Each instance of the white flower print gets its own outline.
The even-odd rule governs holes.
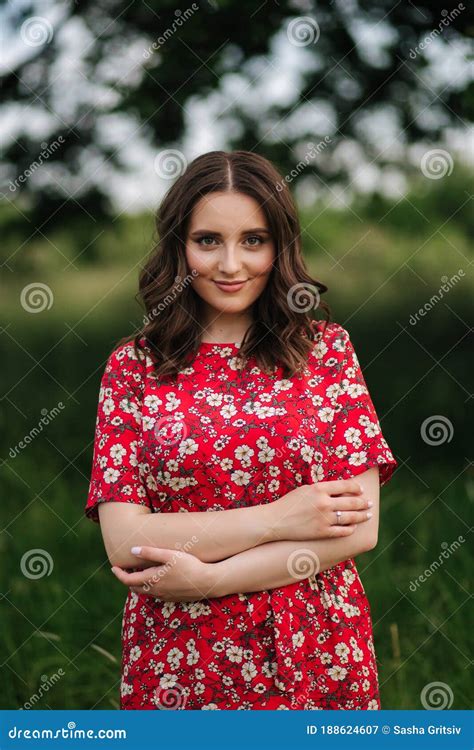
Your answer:
[[[221,416],[225,419],[230,419],[237,414],[237,409],[234,404],[226,404],[220,411]]]
[[[305,639],[304,633],[302,631],[298,631],[298,632],[293,634],[292,637],[292,643],[295,648],[301,647]]]
[[[275,455],[275,450],[271,448],[266,444],[258,453],[258,460],[262,463],[272,461]]]
[[[246,662],[242,667],[241,672],[243,677],[245,681],[251,681],[257,674],[257,670],[253,662]]]
[[[251,457],[254,453],[254,450],[247,445],[241,445],[236,448],[234,452],[235,458],[243,463],[247,463]]]
[[[334,409],[333,409],[329,407],[324,407],[318,411],[318,417],[322,422],[327,423],[331,422],[333,418],[334,414]]]
[[[166,674],[161,677],[159,682],[159,686],[164,689],[173,688],[177,684],[178,680],[177,676],[172,674]]]
[[[167,411],[173,411],[178,408],[181,403],[181,400],[176,397],[176,394],[172,393],[168,393],[167,395],[166,393],[166,402],[167,402],[165,407]]]
[[[183,658],[184,654],[180,649],[175,647],[175,648],[170,649],[169,654],[168,652],[167,660],[171,667],[175,669],[179,667],[180,660]]]
[[[230,661],[238,663],[242,661],[243,655],[242,657],[243,649],[239,646],[233,645],[226,648],[226,655]]]
[[[336,665],[327,670],[329,676],[335,681],[340,680],[344,680],[347,674],[347,669],[338,665]]]
[[[104,481],[108,484],[116,482],[119,478],[120,474],[118,470],[110,468],[108,468],[104,473],[103,478],[104,476]]]
[[[138,646],[134,646],[131,648],[129,656],[130,662],[134,662],[140,658],[142,652],[140,647],[137,645]]]
[[[366,451],[353,452],[349,457],[349,464],[353,466],[358,466],[363,465],[367,463],[367,455]]]
[[[211,406],[215,407],[221,405],[223,399],[223,395],[221,394],[216,393],[212,393],[207,396],[206,401],[210,407]]]
[[[115,465],[121,465],[123,457],[126,455],[126,451],[124,447],[120,444],[114,444],[110,449],[110,455]]]
[[[102,409],[103,411],[106,416],[109,416],[112,412],[114,410],[115,406],[113,399],[109,398],[108,398],[103,402]]]
[[[182,440],[179,444],[179,453],[182,455],[190,455],[196,453],[198,449],[198,445],[196,441],[191,438],[186,438],[188,439]]]
[[[303,460],[309,463],[313,459],[314,449],[309,446],[305,444],[301,449],[301,456]]]
[[[243,486],[247,485],[250,481],[251,477],[250,473],[240,470],[236,470],[231,474],[231,478],[233,482],[239,486]]]
[[[153,414],[157,412],[159,407],[162,403],[162,400],[158,396],[154,395],[147,395],[144,399],[144,403],[150,413]]]

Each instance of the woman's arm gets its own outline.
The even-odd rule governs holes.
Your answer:
[[[213,598],[235,593],[257,591],[278,588],[327,569],[343,561],[356,556],[375,547],[377,543],[379,518],[379,496],[380,492],[378,467],[374,467],[356,477],[364,489],[364,495],[373,499],[372,518],[365,523],[356,525],[355,532],[351,535],[343,538],[296,541],[284,541],[272,542],[244,552],[212,565],[209,597]]]
[[[108,502],[99,505],[99,518],[105,548],[111,565],[127,568],[136,567],[144,567],[130,551],[131,546],[140,546],[144,545],[185,551],[197,557],[204,562],[214,562],[271,540],[272,536],[268,505],[263,505],[218,511],[179,513],[153,513],[147,508],[129,503]]]
[[[345,536],[354,532],[355,525],[367,523],[367,499],[363,497],[360,483],[352,478],[301,486],[268,504],[218,511],[179,513],[151,513],[148,508],[132,503],[109,502],[99,504],[99,518],[105,546],[111,564],[120,567],[137,567],[137,560],[130,552],[131,546],[146,546],[186,551],[206,563],[218,561],[268,542],[283,540],[300,540],[309,537],[316,539],[332,536]],[[343,510],[346,526],[336,525],[335,510]]]
[[[364,489],[364,494],[373,501],[372,518],[365,523],[357,525],[354,534],[337,539],[310,539],[299,542],[272,542],[241,553],[230,558],[214,564],[211,579],[211,597],[218,597],[236,593],[278,588],[332,567],[343,561],[374,548],[377,544],[379,517],[379,501],[380,491],[378,467],[374,467],[356,477]]]
[[[299,541],[273,541],[242,552],[216,563],[205,564],[191,554],[177,555],[170,549],[142,548],[135,559],[153,568],[135,573],[127,573],[115,567],[113,572],[121,582],[137,593],[143,593],[168,601],[191,601],[207,598],[215,598],[231,594],[265,590],[281,587],[329,568],[344,560],[354,557],[376,546],[379,518],[379,467],[374,467],[356,477],[363,489],[362,499],[372,498],[372,518],[354,526],[354,532],[338,538],[314,539]]]

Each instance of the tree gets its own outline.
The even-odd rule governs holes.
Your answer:
[[[451,8],[438,1],[422,4],[366,1],[313,3],[309,0],[256,3],[249,0],[212,0],[190,3],[183,11],[167,0],[122,3],[117,0],[78,0],[73,4],[51,2],[46,18],[34,1],[3,9],[21,48],[2,78],[5,103],[16,103],[21,119],[17,138],[4,148],[6,198],[14,201],[23,195],[32,225],[46,232],[65,219],[79,225],[87,217],[100,220],[112,212],[108,187],[115,170],[127,169],[126,151],[134,137],[145,139],[157,149],[177,146],[184,135],[187,106],[193,97],[222,92],[229,75],[239,73],[250,85],[234,102],[225,96],[217,116],[228,128],[228,148],[256,149],[276,162],[285,176],[302,160],[303,167],[295,173],[296,182],[308,169],[326,184],[347,179],[347,163],[333,158],[335,149],[343,142],[356,142],[368,160],[389,164],[393,156],[380,150],[370,134],[370,125],[381,112],[387,112],[396,120],[400,141],[437,140],[448,124],[463,125],[473,112],[473,86],[464,66],[448,84],[430,77],[434,66],[430,55],[434,49],[472,49],[472,13],[461,3]],[[285,43],[301,62],[293,93],[258,107],[249,95],[255,85],[282,64],[273,51]],[[137,130],[118,147],[107,140],[107,128],[124,116],[135,121]],[[25,127],[32,117],[47,119],[47,129],[37,136]],[[317,158],[307,160],[308,142],[318,145]],[[329,138],[327,150],[323,141],[325,131]]]

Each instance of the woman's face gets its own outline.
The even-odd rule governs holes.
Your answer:
[[[248,324],[252,321],[245,313],[260,295],[267,283],[275,256],[275,247],[264,212],[252,197],[237,192],[214,192],[206,195],[195,205],[190,219],[186,241],[186,258],[189,268],[197,272],[191,284],[204,303],[205,324],[209,325],[214,318],[219,317],[218,327],[222,330],[234,328],[237,318]],[[220,286],[215,282],[238,282],[243,282],[236,286]]]

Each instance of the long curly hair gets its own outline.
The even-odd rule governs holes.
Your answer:
[[[302,254],[300,225],[297,210],[286,181],[269,160],[253,152],[239,150],[230,152],[212,151],[196,157],[167,192],[156,214],[157,242],[140,273],[138,298],[143,302],[146,314],[141,328],[134,336],[123,339],[118,343],[133,342],[136,356],[140,358],[140,350],[152,358],[154,376],[160,380],[176,376],[178,372],[191,364],[201,342],[202,328],[199,324],[201,299],[191,286],[193,275],[188,266],[185,253],[188,228],[193,206],[208,193],[234,191],[254,198],[265,214],[275,245],[275,259],[265,288],[251,307],[252,321],[236,354],[241,360],[241,367],[252,355],[263,372],[274,372],[278,365],[283,366],[283,377],[290,377],[303,368],[314,343],[315,319],[314,312],[318,307],[325,312],[324,331],[331,318],[329,307],[319,298],[329,288],[309,275]]]

